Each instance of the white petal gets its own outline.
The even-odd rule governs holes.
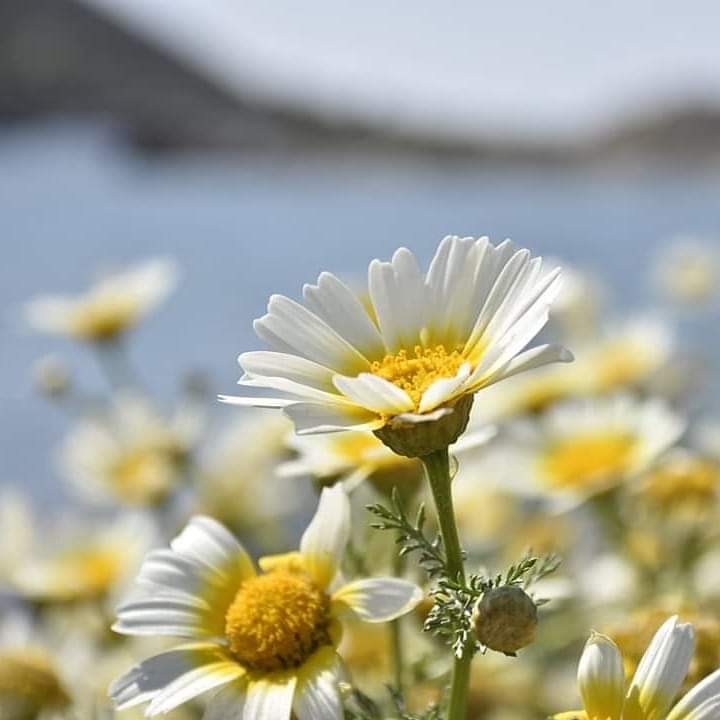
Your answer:
[[[349,607],[362,619],[368,622],[384,622],[397,618],[413,609],[423,599],[423,594],[420,588],[413,583],[402,579],[385,577],[359,580],[344,586],[333,595],[333,600]]]
[[[631,709],[638,707],[645,717],[661,718],[666,715],[687,674],[694,647],[694,634],[691,624],[679,624],[676,615],[667,620],[655,635],[639,664],[629,690],[627,703]]]
[[[267,351],[255,351],[242,353],[237,360],[245,372],[266,377],[283,377],[294,382],[322,390],[333,391],[332,380],[333,371],[328,368],[296,355]]]
[[[395,252],[390,263],[375,260],[370,264],[368,274],[369,290],[384,343],[388,352],[394,353],[404,347],[411,348],[418,343],[421,331],[425,324],[426,301],[424,279],[412,253],[404,247]]]
[[[286,407],[284,412],[295,425],[296,431],[300,435],[317,433],[334,432],[348,430],[364,431],[374,430],[382,426],[384,422],[376,413],[350,404],[332,404],[312,402],[294,402]]]
[[[233,579],[238,578],[242,579],[255,574],[252,562],[249,556],[231,533],[221,524],[209,517],[203,516],[194,516],[186,527],[171,543],[172,550],[203,565],[215,571],[220,575]]]
[[[282,398],[266,397],[250,397],[223,395],[217,395],[219,401],[226,404],[230,404],[245,407],[253,407],[269,409],[283,409],[295,400]]]
[[[368,373],[363,373],[356,377],[335,376],[334,383],[338,390],[356,404],[378,413],[397,414],[414,409],[414,403],[408,394],[397,386],[381,377]]]
[[[324,272],[320,275],[316,286],[306,285],[303,290],[304,301],[308,308],[346,339],[366,357],[370,358],[383,353],[384,348],[381,336],[362,304],[349,287],[331,273]]]
[[[202,720],[242,720],[244,711],[246,696],[246,683],[242,681],[230,683],[219,691],[208,703],[204,714]]]
[[[589,718],[602,718],[606,720],[620,720],[624,701],[624,672],[622,658],[616,645],[611,639],[594,632],[586,644],[578,667],[578,684],[583,701],[584,708]]]
[[[321,587],[327,587],[336,575],[350,535],[350,502],[341,484],[328,488],[324,488],[321,494],[318,508],[314,517],[302,537],[299,550],[304,556],[308,570]]]
[[[249,685],[243,720],[290,720],[297,677],[291,677],[284,683],[274,683],[268,680],[260,680],[253,682]]]
[[[148,717],[167,712],[210,690],[226,684],[245,674],[245,670],[231,659],[199,667],[187,673],[176,679],[156,694],[146,711]]]
[[[109,694],[117,710],[123,710],[151,700],[164,688],[178,678],[201,666],[215,662],[223,655],[221,649],[215,645],[198,643],[177,648],[152,657],[131,668],[126,674],[111,684]]]
[[[160,596],[126,602],[117,609],[118,620],[111,627],[117,633],[134,636],[148,636],[157,635],[184,638],[204,638],[215,637],[222,628],[215,620],[212,612],[197,607],[197,603],[192,600],[179,597],[166,597]]]
[[[469,363],[464,363],[459,369],[456,375],[451,378],[445,378],[437,380],[431,384],[423,394],[418,409],[420,413],[428,412],[433,410],[440,405],[454,398],[455,394],[466,382],[470,375],[471,367]]]
[[[717,695],[706,700],[686,715],[682,716],[683,720],[717,720],[720,716],[720,696]]]
[[[310,678],[299,686],[296,692],[293,708],[298,720],[340,720],[344,717],[342,700],[339,691],[335,674],[331,669],[324,669]]]
[[[556,362],[572,362],[574,358],[571,352],[562,346],[554,344],[548,344],[529,349],[517,355],[498,372],[487,378],[488,385],[498,381],[529,370],[548,364]]]
[[[352,374],[368,369],[368,362],[351,344],[316,315],[301,305],[281,295],[275,295],[270,298],[267,314],[254,322],[256,333],[272,346],[275,337],[282,339],[282,346],[272,348],[284,353],[288,346],[293,353],[338,372]]]
[[[716,703],[720,703],[720,670],[717,670],[706,677],[688,692],[677,704],[673,709],[666,720],[697,720],[696,714],[701,705],[714,698]],[[720,713],[715,716],[720,717]]]

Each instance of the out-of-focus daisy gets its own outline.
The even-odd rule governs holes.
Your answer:
[[[269,299],[268,313],[254,323],[256,331],[272,350],[245,353],[238,358],[245,374],[239,383],[245,387],[271,389],[269,397],[222,397],[225,401],[242,405],[283,408],[294,422],[299,433],[316,433],[350,429],[379,431],[386,443],[404,430],[417,435],[424,424],[426,433],[439,432],[428,422],[443,419],[443,436],[423,448],[428,452],[451,444],[464,429],[474,392],[517,373],[547,363],[572,359],[567,350],[551,344],[524,350],[546,323],[550,303],[559,289],[559,269],[543,270],[541,261],[507,241],[495,247],[486,239],[448,237],[441,243],[426,275],[422,273],[414,256],[405,248],[398,250],[390,263],[376,260],[369,265],[369,291],[376,321],[349,287],[329,272],[321,274],[316,285],[304,286],[304,306],[278,294]],[[416,454],[394,446],[402,454]]]
[[[655,278],[661,290],[674,300],[684,303],[697,304],[706,302],[716,295],[720,281],[720,250],[717,245],[697,239],[687,238],[679,238],[664,249],[658,258],[655,269]]]
[[[674,599],[663,599],[652,606],[639,609],[624,621],[610,625],[606,632],[618,646],[621,652],[626,677],[631,677],[636,671],[641,661],[645,649],[653,636],[662,625],[670,611],[675,612],[682,621],[693,625],[695,641],[687,674],[682,687],[686,691],[711,674],[720,666],[720,622],[714,612],[700,609]]]
[[[76,296],[44,296],[31,300],[26,309],[26,316],[31,326],[40,331],[82,340],[100,342],[112,340],[134,325],[150,312],[174,289],[176,282],[176,272],[173,262],[158,259],[150,261],[136,267],[104,277],[84,293]]]
[[[0,622],[0,717],[4,720],[48,720],[61,717],[72,703],[70,691],[61,675],[55,655],[46,644],[37,638],[29,619],[18,612],[7,614]]]
[[[351,611],[367,622],[385,622],[408,612],[421,600],[421,590],[408,581],[392,578],[374,578],[345,584],[338,570],[349,534],[350,505],[342,487],[323,489],[318,510],[301,540],[299,552],[260,559],[261,574],[257,574],[248,555],[224,527],[207,517],[196,517],[171,544],[171,549],[151,552],[141,569],[134,598],[119,608],[115,630],[123,634],[180,637],[191,642],[144,661],[111,686],[111,695],[119,709],[149,702],[147,716],[164,713],[210,690],[221,690],[210,700],[209,711],[214,718],[229,715],[246,720],[288,720],[293,712],[299,720],[339,720],[344,716],[338,684],[341,617]]]
[[[601,338],[578,348],[576,352],[578,377],[583,377],[587,392],[604,393],[622,390],[645,385],[669,362],[674,346],[673,332],[666,322],[659,318],[647,316],[632,318],[614,326],[609,325]]]
[[[368,480],[380,491],[391,491],[393,487],[417,487],[422,479],[424,471],[421,462],[417,459],[396,454],[385,445],[370,431],[348,431],[318,436],[306,436],[290,435],[287,439],[288,446],[294,450],[298,457],[279,466],[278,473],[283,477],[312,476],[326,483],[341,482],[347,490],[351,490],[364,480]],[[496,433],[492,426],[487,426],[481,430],[469,431],[450,449],[455,454],[462,453],[485,443]]]
[[[204,449],[198,460],[196,491],[197,497],[195,506],[199,512],[212,516],[237,531],[255,530],[265,535],[271,527],[278,526],[288,515],[298,508],[301,498],[300,488],[278,477],[278,466],[289,455],[285,442],[292,429],[291,421],[274,413],[258,413],[249,417],[243,416],[236,418],[216,433]]]
[[[642,658],[632,679],[626,688],[622,657],[618,648],[610,638],[593,632],[585,647],[578,668],[578,685],[582,699],[583,710],[559,714],[556,718],[570,718],[620,720],[708,720],[717,717],[720,706],[720,671],[715,672],[697,685],[672,706],[687,674],[694,647],[694,633],[691,624],[680,624],[675,615],[666,621],[655,635]]]
[[[607,398],[587,399],[567,402],[552,408],[535,422],[519,421],[510,426],[506,437],[489,451],[485,463],[486,477],[521,492],[554,500],[562,506],[572,506],[592,495],[606,490],[642,472],[678,439],[684,429],[684,422],[661,400],[638,401],[626,395]]]
[[[659,464],[644,475],[638,487],[638,495],[642,502],[665,517],[679,520],[698,521],[717,511],[717,506],[720,490],[720,465],[698,454],[685,450],[677,449],[662,460]]]
[[[36,536],[33,551],[9,572],[10,582],[17,591],[30,600],[44,603],[95,600],[116,600],[124,591],[156,537],[154,526],[145,518],[130,516],[120,518],[101,527],[94,528],[86,522],[80,524],[76,522],[62,531],[53,532],[44,526],[42,537]]]
[[[512,378],[503,384],[489,388],[484,393],[483,402],[473,409],[474,421],[496,422],[523,415],[543,412],[555,404],[574,397],[595,395],[637,389],[645,390],[654,386],[659,375],[669,364],[674,346],[673,334],[669,326],[659,318],[637,317],[605,328],[601,336],[579,342],[574,348],[575,362],[568,366],[548,365]]]
[[[61,463],[65,476],[85,497],[100,503],[119,503],[135,506],[154,505],[164,500],[178,485],[182,478],[190,450],[199,433],[201,424],[197,413],[180,411],[172,419],[165,419],[144,399],[134,395],[120,394],[115,398],[107,414],[87,416],[67,437],[61,453]]]

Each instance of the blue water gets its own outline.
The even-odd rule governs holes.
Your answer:
[[[539,253],[558,255],[593,269],[616,289],[615,305],[620,312],[651,300],[648,271],[656,250],[670,237],[682,231],[720,236],[720,168],[716,174],[627,173],[620,177],[597,173],[470,170],[407,163],[383,163],[355,160],[312,162],[298,159],[243,163],[200,158],[150,161],[129,152],[98,128],[55,125],[0,134],[0,211],[2,219],[0,274],[0,483],[20,483],[43,501],[63,494],[52,455],[68,425],[68,418],[34,394],[28,369],[36,358],[49,352],[59,352],[71,362],[83,386],[101,388],[103,379],[88,355],[66,342],[28,333],[18,314],[23,301],[38,293],[81,289],[98,269],[162,254],[176,258],[184,272],[181,287],[168,303],[136,332],[132,355],[146,383],[162,397],[170,397],[182,372],[197,368],[208,370],[217,390],[232,391],[238,374],[235,359],[240,351],[256,346],[250,320],[262,313],[269,293],[297,294],[303,282],[314,279],[322,269],[361,275],[372,257],[388,257],[397,246],[408,245],[426,262],[440,238],[447,233],[508,236]]]

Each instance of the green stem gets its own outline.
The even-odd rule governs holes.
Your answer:
[[[433,496],[444,546],[449,577],[463,583],[465,579],[463,556],[456,523],[452,497],[448,449],[442,449],[422,458]],[[455,658],[454,663],[448,709],[448,720],[465,720],[467,713],[467,696],[471,663],[473,652],[469,642],[464,650],[461,658]]]
[[[394,676],[394,680],[396,688],[401,694],[404,692],[404,659],[402,629],[401,621],[403,619],[399,618],[391,622],[390,626],[392,655]],[[395,552],[393,560],[393,573],[395,577],[402,577],[405,567],[404,558]]]

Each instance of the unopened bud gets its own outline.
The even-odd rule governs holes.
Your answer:
[[[531,597],[519,586],[506,585],[491,590],[485,593],[475,608],[473,615],[473,627],[478,641],[484,646],[507,655],[513,655],[520,649],[533,642],[538,621],[537,608]]]

